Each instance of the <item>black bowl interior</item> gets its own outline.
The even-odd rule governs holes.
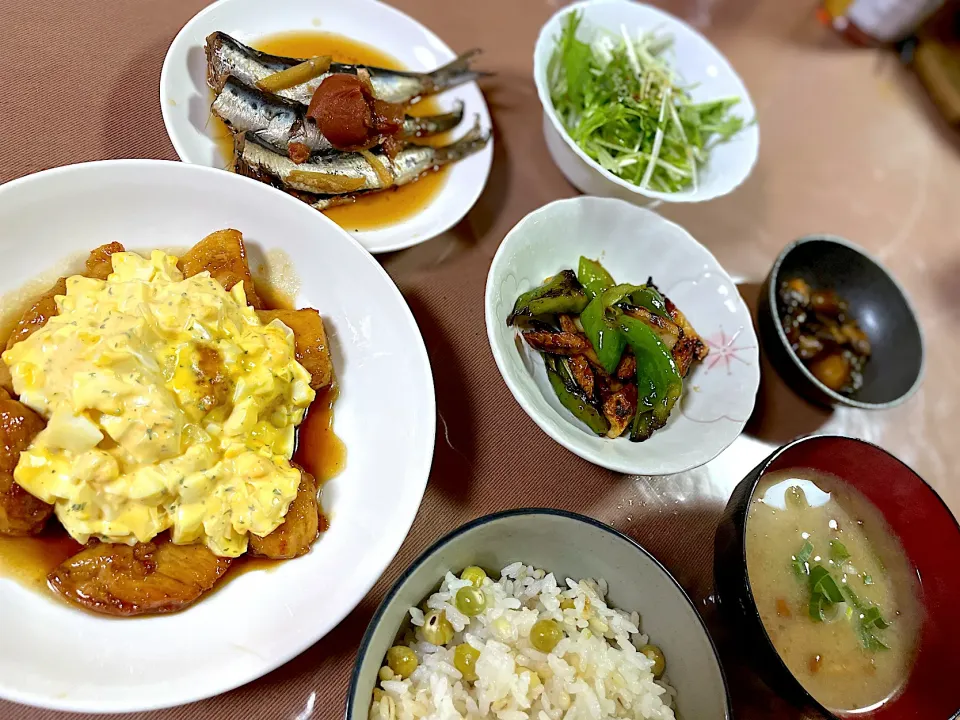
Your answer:
[[[923,364],[923,349],[921,333],[917,321],[902,291],[886,270],[853,247],[826,239],[813,239],[798,243],[783,258],[772,286],[775,291],[782,281],[798,276],[815,288],[833,289],[849,303],[850,311],[871,341],[872,355],[865,369],[863,386],[850,398],[863,403],[884,404],[896,401],[909,393],[919,379]]]

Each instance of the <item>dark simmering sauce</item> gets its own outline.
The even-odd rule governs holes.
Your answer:
[[[447,167],[429,172],[415,182],[365,197],[352,204],[329,209],[323,212],[344,229],[354,231],[375,229],[398,223],[419,213],[437,197],[445,182]],[[301,58],[330,54],[337,63],[361,64],[399,70],[405,69],[397,59],[371,46],[337,34],[317,31],[305,30],[284,32],[262,38],[252,43],[256,49],[275,55]],[[224,168],[232,167],[233,141],[230,132],[220,120],[211,115],[211,121],[217,143],[220,147]],[[426,98],[407,108],[407,114],[415,116],[433,115],[444,112],[433,98]],[[419,139],[419,143],[437,145],[449,142],[448,133],[429,138]]]

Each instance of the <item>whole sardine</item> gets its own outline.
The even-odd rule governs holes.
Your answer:
[[[298,102],[279,97],[243,83],[229,75],[211,106],[212,113],[220,118],[232,131],[253,134],[261,144],[283,155],[287,155],[290,143],[304,144],[313,154],[336,150],[322,134],[313,120],[306,117],[306,106]],[[407,116],[399,135],[400,139],[435,135],[452,129],[462,120],[463,104],[459,103],[453,112],[434,116],[416,117]]]
[[[410,183],[427,171],[462,159],[482,149],[489,141],[489,134],[483,134],[476,125],[471,131],[450,145],[439,147],[422,146],[410,144],[391,158],[379,150],[373,153],[380,165],[384,178],[365,156],[359,153],[343,153],[319,157],[307,162],[296,164],[287,157],[274,152],[260,144],[255,136],[236,135],[235,168],[238,173],[259,179],[282,189],[315,194],[350,194],[383,189]],[[348,189],[336,190],[318,190],[318,182],[324,179],[335,180]]]
[[[436,93],[476,79],[485,74],[469,69],[470,59],[480,51],[471,50],[448,64],[430,73],[396,71],[367,66],[332,63],[328,72],[308,82],[277,92],[282,97],[308,104],[315,90],[327,75],[337,73],[356,74],[359,67],[369,71],[375,97],[388,102],[406,104],[415,98]],[[258,51],[241,43],[225,33],[217,31],[206,38],[207,80],[211,88],[218,89],[230,74],[250,86],[270,75],[302,62],[298,59],[276,56]]]

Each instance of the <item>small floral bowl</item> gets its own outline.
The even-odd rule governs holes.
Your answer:
[[[733,281],[710,252],[682,228],[655,213],[620,200],[585,196],[551,203],[526,216],[507,234],[493,260],[486,283],[486,326],[491,349],[502,376],[522,408],[552,438],[586,460],[615,471],[644,475],[664,475],[682,472],[709,462],[737,438],[752,412],[760,378],[757,340],[748,310]],[[596,436],[563,408],[549,384],[542,359],[505,322],[518,296],[565,268],[576,269],[580,255],[599,260],[619,283],[643,283],[651,276],[661,291],[682,311],[710,349],[706,358],[694,366],[684,381],[684,391],[666,426],[642,443]]]

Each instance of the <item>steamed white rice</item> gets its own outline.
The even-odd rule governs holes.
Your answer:
[[[415,653],[420,664],[408,679],[398,679],[385,665],[370,709],[370,720],[449,720],[489,718],[504,720],[596,720],[601,718],[674,719],[674,691],[664,678],[654,679],[652,660],[636,649],[649,641],[639,630],[639,615],[610,608],[604,603],[607,586],[603,580],[569,580],[560,587],[554,575],[518,562],[503,569],[499,582],[486,577],[482,586],[487,602],[485,610],[471,619],[455,608],[455,592],[471,583],[447,573],[438,592],[430,596],[424,605],[429,609],[444,611],[455,632],[453,641],[444,647],[425,642],[420,630],[424,621],[424,610],[410,607],[412,629],[403,640]],[[532,625],[543,618],[559,621],[566,636],[547,655],[534,649],[528,640]],[[454,665],[454,648],[465,641],[481,652],[475,666],[476,682],[466,682]],[[566,598],[573,601],[573,607],[559,607]]]

